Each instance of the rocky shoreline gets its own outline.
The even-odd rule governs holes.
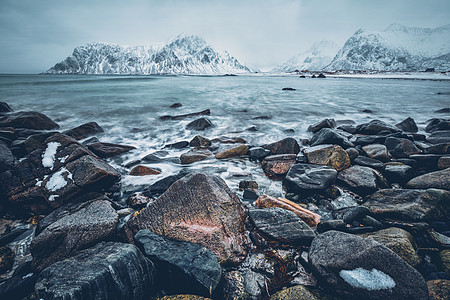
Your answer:
[[[376,120],[357,125],[352,122],[341,124],[332,119],[319,120],[310,126],[311,138],[302,141],[289,137],[265,145],[250,145],[240,137],[207,138],[210,110],[174,116],[162,116],[161,120],[193,119],[186,127],[192,132],[192,139],[165,146],[186,150],[175,163],[187,166],[206,159],[228,160],[241,159],[260,165],[267,177],[282,184],[285,198],[269,192],[261,193],[257,181],[241,180],[237,194],[217,175],[183,169],[177,174],[171,174],[149,186],[129,194],[122,192],[121,175],[107,160],[133,150],[133,146],[100,142],[95,136],[104,130],[94,121],[60,133],[58,123],[38,112],[13,112],[7,103],[0,102],[0,299],[362,299],[448,299],[450,294],[450,121],[447,108],[435,112],[422,135],[411,117],[395,125]],[[134,176],[146,176],[162,172],[143,164],[165,160],[155,153],[123,166]]]

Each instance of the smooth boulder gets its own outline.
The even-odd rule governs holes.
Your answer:
[[[393,156],[397,158],[406,158],[412,155],[416,154],[421,153],[421,150],[417,148],[413,142],[407,139],[403,138],[388,137],[385,141],[385,144],[387,148],[390,153]]]
[[[263,145],[262,148],[269,150],[270,150],[270,155],[283,154],[298,154],[300,150],[300,146],[294,138],[285,138],[285,139],[269,144]]]
[[[212,156],[212,152],[207,149],[198,148],[194,148],[185,153],[181,154],[180,159],[181,163],[184,164],[190,164],[199,161],[207,159]]]
[[[372,120],[372,121],[357,126],[356,133],[363,134],[372,135],[376,135],[380,133],[381,132],[388,132],[393,133],[401,131],[398,128],[388,124],[380,120]]]
[[[374,169],[367,167],[355,165],[347,169],[340,172],[337,177],[338,181],[343,183],[358,194],[365,195],[372,193],[378,189],[387,187],[386,181],[382,175]]]
[[[333,185],[336,180],[338,173],[335,169],[327,166],[316,165],[310,164],[304,164],[300,163],[292,166],[283,181],[283,186],[287,192],[292,193],[299,194],[304,193],[319,192],[329,188]]]
[[[426,189],[430,188],[445,189],[450,190],[450,168],[446,169],[429,173],[416,177],[407,182],[406,186],[409,188],[418,189]]]
[[[14,113],[11,113],[0,117],[0,127],[5,127],[22,128],[38,130],[47,130],[58,129],[59,125],[53,121],[48,117],[42,113],[34,112],[18,112]]]
[[[344,135],[342,131],[328,128],[323,128],[317,132],[313,135],[310,141],[311,146],[315,146],[323,144],[334,144],[339,145],[344,148],[354,147],[354,143],[350,142],[346,135]]]
[[[213,126],[210,120],[206,118],[200,118],[198,119],[193,121],[187,124],[186,128],[189,129],[193,130],[202,131],[208,128]]]
[[[347,153],[341,146],[337,145],[320,145],[305,149],[303,152],[307,159],[309,163],[313,164],[326,165],[331,167],[338,171],[348,168],[350,165],[350,159]]]
[[[224,159],[234,157],[238,157],[247,154],[248,150],[249,149],[247,145],[240,145],[238,146],[223,150],[215,154],[215,158],[220,159]]]
[[[124,145],[110,143],[96,142],[98,143],[93,143],[88,145],[89,150],[90,150],[97,155],[102,158],[108,158],[120,155],[121,154],[128,152],[136,148],[132,146]]]
[[[67,135],[77,140],[85,139],[86,138],[99,133],[103,133],[105,131],[95,122],[90,122],[81,125],[69,130],[64,131],[63,134]]]
[[[285,175],[294,164],[295,164],[297,156],[294,154],[279,154],[277,155],[270,155],[265,157],[261,163],[263,169],[266,174],[276,176],[280,176]]]

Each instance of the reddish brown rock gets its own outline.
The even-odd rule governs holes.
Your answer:
[[[286,174],[293,165],[295,164],[297,155],[295,154],[282,154],[278,155],[272,155],[265,157],[262,163],[262,167],[265,173],[269,175],[273,175],[278,176]]]
[[[248,146],[246,145],[238,145],[240,146],[233,147],[219,152],[215,154],[215,157],[218,159],[223,159],[240,156],[245,155],[248,151]]]
[[[350,159],[347,153],[341,146],[337,145],[318,145],[304,150],[304,153],[309,163],[330,166],[338,171],[344,170],[350,166]]]
[[[291,138],[286,138],[284,139],[270,144],[264,145],[262,147],[271,151],[270,154],[274,155],[275,154],[298,154],[300,150],[300,149],[299,145],[295,139]]]
[[[409,181],[406,186],[409,188],[418,189],[426,189],[430,188],[445,189],[450,190],[450,168],[442,170],[433,172],[422,175],[414,178]]]
[[[259,208],[279,207],[293,212],[311,227],[316,227],[320,220],[321,216],[306,209],[302,207],[298,204],[286,199],[281,198],[277,198],[270,196],[266,195],[262,195],[255,201],[255,205]]]
[[[156,175],[162,173],[159,171],[142,165],[137,165],[139,166],[135,166],[130,172],[129,175],[136,176],[137,176]]]
[[[189,164],[209,158],[213,154],[207,149],[195,148],[183,154],[180,156],[180,160],[182,164]]]
[[[248,243],[247,234],[244,223],[246,216],[245,209],[237,197],[220,177],[197,173],[185,176],[177,181],[162,195],[126,223],[122,231],[128,241],[132,242],[135,234],[142,229],[148,229],[156,233],[170,238],[199,244],[209,249],[217,255],[222,265],[236,264],[242,262],[247,253]]]
[[[98,143],[93,143],[88,145],[89,150],[90,150],[100,157],[103,158],[107,158],[116,156],[132,150],[136,148],[135,147],[126,145],[122,145],[109,143],[96,142]]]

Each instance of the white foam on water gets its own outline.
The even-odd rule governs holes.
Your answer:
[[[73,180],[73,176],[67,169],[63,167],[59,171],[55,173],[51,176],[49,181],[46,184],[46,188],[51,191],[56,191],[66,186],[68,182],[66,180],[63,175],[64,174],[65,174],[67,179]]]
[[[52,170],[54,165],[55,157],[57,150],[58,147],[62,145],[61,144],[57,142],[52,142],[48,143],[47,147],[43,155],[42,156],[42,164],[43,166],[51,169]]]
[[[372,291],[388,289],[394,288],[396,284],[394,280],[388,275],[381,271],[376,269],[368,270],[361,268],[357,268],[353,270],[342,270],[338,273],[348,284],[356,288],[360,288]]]

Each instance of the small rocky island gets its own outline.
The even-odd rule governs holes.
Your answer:
[[[376,120],[361,124],[340,124],[332,119],[319,120],[309,127],[310,139],[300,141],[288,136],[270,144],[250,145],[240,137],[211,139],[195,133],[190,140],[167,146],[186,149],[178,163],[188,166],[204,159],[230,160],[245,159],[260,165],[267,177],[282,184],[286,197],[261,192],[256,181],[242,180],[237,187],[229,187],[221,177],[214,174],[184,170],[167,176],[142,190],[128,195],[122,192],[120,174],[107,160],[132,150],[133,146],[100,142],[95,136],[104,130],[94,121],[60,133],[58,124],[40,112],[12,111],[8,103],[0,102],[0,299],[356,299],[450,299],[450,119],[445,117],[449,110],[444,109],[431,116],[424,134],[420,133],[414,120],[410,117],[395,125]],[[208,110],[199,113],[162,117],[173,120],[192,118],[189,129],[200,134],[210,125]],[[142,176],[161,172],[137,163],[125,166],[133,176]],[[158,156],[146,156],[142,161],[158,160]]]

